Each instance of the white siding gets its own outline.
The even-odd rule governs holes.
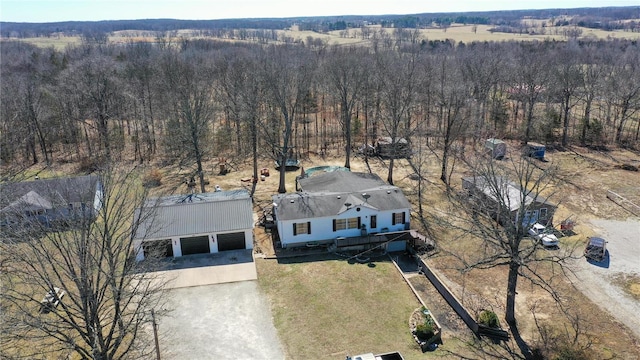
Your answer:
[[[182,237],[202,236],[207,235],[209,236],[209,243],[210,253],[218,253],[218,247],[217,234],[232,233],[230,232],[219,232],[221,233],[207,234],[187,234],[180,236],[171,237],[172,242],[173,254],[174,257],[182,257],[180,239]],[[144,254],[142,244],[142,239],[134,239],[134,245],[136,256],[136,260],[140,261],[144,260]],[[245,235],[245,245],[246,249],[253,249],[253,229],[244,229],[243,231]],[[144,241],[162,240],[167,238],[159,238],[157,239],[145,239]],[[231,231],[235,233],[239,231]]]
[[[361,224],[365,225],[368,233],[400,231],[404,230],[409,226],[410,218],[410,214],[409,209],[401,209],[381,212],[365,207],[360,207],[360,211],[357,211],[357,207],[355,207],[335,217],[329,217],[280,221],[277,222],[278,232],[280,236],[281,245],[284,247],[291,245],[303,245],[309,242],[315,241],[332,240],[338,237],[354,237],[361,236],[361,229],[349,229],[333,231],[333,219],[345,219],[357,217],[361,217]],[[311,222],[311,234],[293,234],[293,223]],[[398,224],[392,225],[392,213],[405,212],[405,224]],[[371,215],[377,215],[377,227],[373,229],[370,228],[370,219]]]

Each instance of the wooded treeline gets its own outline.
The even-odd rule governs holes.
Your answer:
[[[208,40],[185,39],[177,43],[130,43],[123,45],[88,43],[61,51],[39,48],[20,42],[3,42],[1,49],[0,160],[3,165],[85,161],[96,165],[105,159],[118,160],[181,162],[201,174],[204,161],[222,156],[248,158],[252,153],[277,159],[294,150],[298,154],[336,149],[346,154],[345,164],[349,166],[349,150],[382,136],[423,142],[446,153],[464,151],[465,145],[494,137],[534,141],[560,146],[617,145],[638,149],[640,134],[640,54],[638,42],[622,40],[477,43],[428,42],[412,36],[410,31],[381,32],[371,47],[333,47],[315,43],[276,45],[242,44]]]

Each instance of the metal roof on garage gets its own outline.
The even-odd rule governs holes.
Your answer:
[[[134,238],[139,239],[156,239],[214,233],[246,230],[253,228],[253,212],[251,199],[247,190],[233,190],[208,193],[170,196],[161,198],[151,199],[147,202],[142,212],[138,210],[135,215],[138,220],[142,214],[140,225],[135,233]]]

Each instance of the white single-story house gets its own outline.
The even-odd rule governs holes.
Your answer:
[[[31,226],[39,224],[46,228],[58,226],[71,226],[82,220],[93,220],[102,206],[103,188],[98,176],[92,175],[84,176],[55,178],[0,184],[0,226],[9,228]]]
[[[178,257],[187,255],[253,248],[253,229],[254,225],[252,203],[249,193],[245,190],[233,190],[196,194],[171,196],[147,200],[144,207],[136,212],[136,219],[135,223],[139,224],[133,235],[136,260],[141,261],[151,252],[160,257]]]
[[[321,243],[331,243],[338,239],[353,237],[364,237],[377,234],[410,230],[410,204],[401,190],[397,187],[386,183],[374,174],[338,171],[323,173],[298,180],[299,192],[273,195],[273,212],[280,241],[281,247],[300,246]]]

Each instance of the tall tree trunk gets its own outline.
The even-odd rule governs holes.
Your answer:
[[[449,152],[448,147],[446,144],[443,150],[443,155],[441,167],[441,174],[440,179],[448,188],[447,173],[448,153]]]
[[[592,100],[591,96],[588,96],[586,102],[585,101],[584,113],[581,136],[581,146],[586,146],[586,140],[587,130],[590,125],[590,117]]]
[[[569,106],[570,99],[569,95],[564,96],[563,107],[563,112],[564,120],[563,127],[562,142],[562,146],[565,147],[568,145],[568,138],[569,120],[569,116],[570,104]]]
[[[535,102],[535,100],[530,100],[527,107],[526,124],[525,134],[524,138],[524,142],[525,144],[529,142],[530,136],[533,120],[533,113]]]
[[[627,118],[627,114],[629,107],[628,101],[624,101],[622,109],[620,115],[620,122],[616,130],[615,137],[615,141],[617,144],[621,144],[622,140],[622,136],[624,128]]]
[[[258,155],[257,148],[258,144],[257,139],[257,120],[254,116],[251,120],[250,126],[252,146],[253,171],[253,181],[250,195],[252,199],[256,189],[258,178]]]
[[[506,304],[505,319],[507,323],[511,326],[516,326],[515,307],[515,303],[517,291],[517,283],[519,274],[518,273],[520,266],[518,262],[512,259],[509,266]]]
[[[345,138],[346,142],[345,149],[345,157],[346,157],[344,166],[350,170],[350,164],[351,144],[352,140],[351,139],[351,115],[349,110],[343,110],[345,133]],[[343,102],[343,108],[345,105]]]

